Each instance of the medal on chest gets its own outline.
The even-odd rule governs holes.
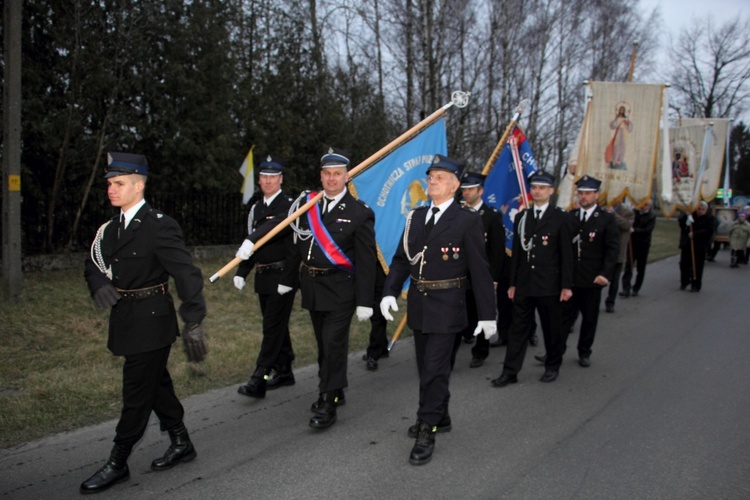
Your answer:
[[[453,258],[454,260],[458,260],[459,258],[459,254],[460,248],[458,247],[453,247],[452,249],[454,253],[453,254]]]
[[[449,259],[448,253],[450,249],[449,247],[441,247],[442,256],[442,260],[444,261],[448,261]]]

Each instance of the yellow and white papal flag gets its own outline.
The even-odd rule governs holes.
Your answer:
[[[253,169],[254,165],[253,154],[254,144],[248,152],[238,172],[243,176],[243,184],[240,192],[243,194],[243,204],[247,204],[254,192],[254,174]]]

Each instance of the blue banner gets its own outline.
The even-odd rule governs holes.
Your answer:
[[[414,208],[429,204],[429,199],[426,193],[426,172],[435,154],[447,155],[447,143],[444,119],[440,119],[411,140],[396,149],[383,159],[355,177],[352,181],[355,196],[369,205],[375,214],[375,229],[376,239],[385,261],[389,265],[399,243],[405,225],[406,215]]]
[[[513,221],[521,203],[519,179],[513,159],[510,145],[506,144],[485,181],[483,198],[484,202],[495,208],[502,214],[505,231],[506,250],[509,255],[512,251],[513,233]],[[529,193],[528,176],[537,171],[536,162],[526,139],[520,128],[515,127],[512,134],[516,140],[519,155],[523,169],[523,177],[526,192]]]

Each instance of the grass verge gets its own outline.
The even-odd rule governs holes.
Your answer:
[[[16,305],[4,299],[0,304],[0,339],[3,347],[0,353],[0,448],[7,448],[51,434],[101,422],[118,416],[120,407],[121,371],[122,359],[111,355],[106,347],[108,311],[95,309],[84,282],[81,269],[28,273],[24,277],[23,301]],[[237,291],[228,277],[213,284],[206,282],[204,290],[209,310],[205,322],[210,352],[206,362],[199,364],[188,364],[178,342],[168,365],[179,397],[183,397],[246,381],[254,366],[261,340],[261,315],[251,279],[242,292]],[[316,347],[308,313],[299,306],[299,292],[289,325],[296,355],[295,366],[303,366],[316,361]],[[654,233],[649,261],[657,260],[676,254],[679,229],[675,220],[659,219]],[[360,323],[352,321],[350,345],[352,351],[364,349],[368,342],[369,322]],[[198,262],[206,278],[226,263],[217,258]],[[395,324],[388,328],[391,336],[406,307],[401,306]],[[403,336],[411,334],[407,328]]]

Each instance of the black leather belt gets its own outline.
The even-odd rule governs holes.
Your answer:
[[[305,269],[305,271],[309,276],[313,277],[330,275],[340,271],[338,268],[321,268],[313,267],[308,265],[303,262],[302,264]]]
[[[140,300],[160,295],[164,295],[167,291],[168,287],[168,283],[166,282],[151,287],[141,288],[142,289],[126,290],[117,288],[118,291],[124,300]]]
[[[442,280],[419,280],[412,277],[412,281],[419,291],[423,292],[427,290],[439,290],[457,288],[468,288],[470,283],[468,277],[464,277]]]
[[[256,263],[256,274],[262,274],[268,272],[274,272],[283,271],[284,267],[284,261],[275,262],[266,264]]]

